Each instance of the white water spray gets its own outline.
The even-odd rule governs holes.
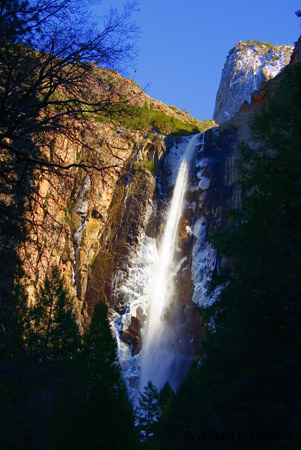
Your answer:
[[[140,389],[141,391],[150,379],[160,388],[169,380],[172,387],[176,387],[183,362],[178,352],[177,315],[175,304],[176,294],[175,277],[182,263],[176,263],[176,258],[178,227],[185,203],[185,194],[187,190],[189,177],[189,169],[196,145],[199,141],[200,135],[198,134],[191,138],[188,144],[179,169],[170,206],[168,210],[164,231],[158,249],[158,259],[155,265],[151,283],[148,317],[146,328],[143,335],[143,344],[141,358]]]

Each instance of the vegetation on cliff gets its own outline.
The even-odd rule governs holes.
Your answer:
[[[154,132],[170,135],[189,135],[205,131],[213,126],[213,121],[207,120],[201,122],[196,119],[190,120],[181,119],[175,116],[167,114],[166,112],[155,109],[152,104],[148,105],[146,102],[143,106],[135,105],[131,105],[124,103],[111,104],[111,110],[108,109],[96,116],[95,121],[105,121],[110,120],[117,125],[124,127],[131,130],[139,130],[145,133]]]
[[[214,283],[224,287],[216,303],[202,312],[210,325],[200,361],[192,367],[163,418],[154,448],[167,449],[199,448],[203,446],[207,449],[267,449],[297,449],[300,444],[300,392],[298,388],[300,377],[300,269],[300,178],[301,64],[290,67],[282,78],[276,91],[269,101],[268,107],[259,111],[253,121],[254,137],[258,143],[258,149],[252,149],[244,144],[240,161],[240,182],[245,198],[242,208],[231,215],[229,230],[218,232],[212,240],[222,256],[226,257],[229,262],[215,278]]]

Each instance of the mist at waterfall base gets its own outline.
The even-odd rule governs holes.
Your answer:
[[[181,326],[179,313],[177,289],[175,279],[183,261],[179,261],[177,256],[178,228],[185,204],[185,196],[189,183],[189,170],[196,146],[199,142],[201,134],[196,134],[189,140],[177,176],[170,204],[168,208],[162,236],[159,242],[157,262],[154,267],[150,282],[148,317],[143,334],[143,343],[141,355],[140,376],[140,390],[141,392],[150,379],[160,390],[167,380],[175,390],[188,368],[188,362],[183,356],[183,351],[179,352]]]

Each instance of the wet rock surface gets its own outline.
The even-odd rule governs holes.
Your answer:
[[[122,338],[125,342],[130,344],[132,348],[132,354],[133,356],[139,353],[141,349],[142,345],[141,329],[142,325],[140,320],[136,317],[132,316],[130,325],[127,329],[123,331],[122,336]]]

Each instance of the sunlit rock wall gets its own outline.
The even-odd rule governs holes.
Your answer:
[[[101,301],[108,304],[108,298],[110,290],[111,275],[118,266],[126,265],[127,254],[136,242],[139,225],[143,225],[148,202],[152,198],[155,182],[153,175],[146,167],[149,162],[155,168],[165,149],[164,137],[158,134],[147,138],[140,132],[118,129],[111,125],[90,122],[88,130],[78,129],[84,144],[76,144],[59,135],[54,136],[52,146],[65,164],[79,163],[85,152],[85,142],[90,149],[89,159],[91,163],[104,168],[100,171],[87,170],[76,168],[69,170],[63,181],[58,175],[44,173],[37,181],[37,200],[34,204],[34,208],[28,211],[28,218],[33,225],[29,229],[27,241],[21,244],[20,253],[25,271],[24,282],[30,295],[43,279],[48,269],[53,265],[57,265],[65,278],[66,284],[73,299],[80,327],[88,326],[95,303]],[[99,253],[102,261],[99,269]]]

